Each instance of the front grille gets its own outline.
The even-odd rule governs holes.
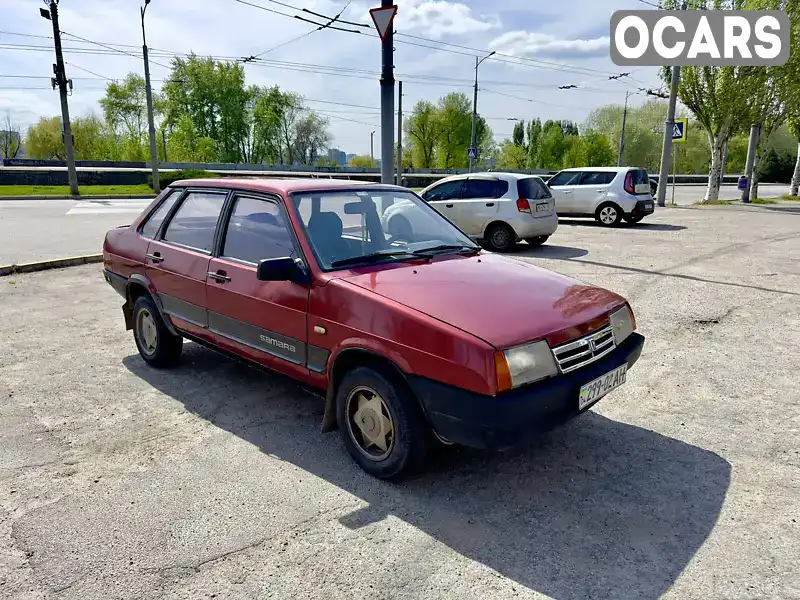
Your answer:
[[[616,348],[613,331],[610,324],[601,329],[582,338],[554,348],[553,351],[561,373],[567,373],[573,371],[602,358]]]

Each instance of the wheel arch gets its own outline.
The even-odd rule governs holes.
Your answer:
[[[516,242],[520,239],[516,231],[513,226],[506,221],[499,219],[493,219],[488,222],[488,224],[484,227],[482,235],[482,239],[487,239],[487,235],[493,227],[501,225],[506,226],[511,229],[515,237]]]
[[[126,302],[123,309],[126,325],[126,329],[129,330],[133,328],[133,308],[136,301],[140,296],[145,295],[149,296],[153,301],[157,309],[169,332],[174,335],[179,335],[168,316],[165,312],[160,299],[151,281],[144,275],[138,274],[134,274],[129,277],[126,289]]]
[[[344,348],[330,358],[328,370],[328,383],[325,401],[325,408],[322,425],[323,434],[338,428],[336,417],[336,396],[340,382],[346,373],[355,368],[364,366],[374,368],[388,374],[394,379],[398,380],[406,387],[406,391],[413,395],[405,372],[395,361],[376,351],[362,346],[353,346]]]

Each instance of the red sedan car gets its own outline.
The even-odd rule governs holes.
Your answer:
[[[156,368],[176,364],[185,338],[293,377],[325,395],[324,432],[339,427],[349,453],[368,472],[383,479],[399,476],[420,466],[432,439],[482,448],[505,448],[581,413],[625,380],[627,371],[640,356],[645,338],[635,332],[634,315],[623,297],[517,260],[483,252],[478,245],[411,191],[399,187],[328,180],[265,180],[207,179],[176,182],[163,192],[132,225],[108,231],[103,248],[105,280],[124,297],[123,314],[143,359]],[[408,203],[421,227],[394,240],[384,228],[381,214],[398,201]]]

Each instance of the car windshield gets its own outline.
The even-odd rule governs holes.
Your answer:
[[[327,270],[380,262],[392,262],[417,259],[430,253],[440,254],[464,252],[477,252],[480,248],[469,238],[412,192],[396,189],[371,189],[365,190],[330,191],[295,193],[291,196],[307,237],[321,268]]]

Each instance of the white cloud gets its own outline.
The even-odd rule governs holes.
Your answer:
[[[609,52],[609,37],[606,36],[592,39],[560,39],[548,34],[535,32],[521,31],[512,31],[503,34],[490,42],[490,48],[502,53],[528,57],[537,56],[565,57],[600,56]]]
[[[501,24],[499,18],[495,15],[475,15],[469,5],[459,2],[451,2],[444,0],[410,0],[399,5],[395,23],[398,30],[404,32],[421,34],[434,39],[439,39],[443,37],[484,32],[499,28]]]

